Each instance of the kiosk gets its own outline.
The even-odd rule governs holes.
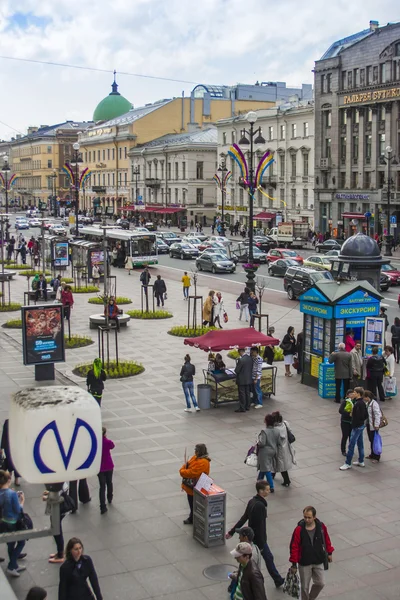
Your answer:
[[[299,297],[300,303],[300,311],[304,314],[303,327],[302,383],[318,388],[320,367],[333,351],[337,350],[339,343],[345,342],[346,334],[349,330],[353,330],[355,340],[360,341],[364,349],[367,345],[365,331],[367,317],[378,317],[380,310],[380,302],[383,298],[370,283],[363,281],[341,282],[323,281],[317,283]],[[328,370],[334,368],[330,365],[324,365],[327,379],[323,385],[331,383],[332,375]],[[325,398],[331,395],[320,394]],[[325,389],[330,388],[329,384]]]
[[[75,240],[70,242],[72,250],[72,264],[75,269],[81,269],[86,274],[86,280],[87,279],[92,279],[92,269],[94,264],[96,264],[99,270],[102,280],[104,273],[104,252],[102,247],[99,243],[82,240]],[[82,279],[85,279],[85,278],[82,274]]]

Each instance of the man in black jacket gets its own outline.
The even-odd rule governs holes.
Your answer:
[[[157,302],[157,307],[160,307],[160,301],[163,308],[164,306],[164,294],[166,294],[167,290],[165,282],[161,277],[161,275],[157,275],[157,279],[154,283],[153,288],[154,297],[155,295]]]
[[[265,591],[263,575],[252,558],[252,548],[250,544],[245,542],[241,542],[230,553],[237,561],[240,565],[237,577],[237,583],[235,597],[243,597],[243,600],[267,600]]]
[[[372,349],[372,356],[368,359],[366,367],[367,369],[367,381],[368,389],[376,396],[377,387],[379,394],[379,398],[381,402],[385,401],[385,396],[382,383],[383,383],[384,370],[386,365],[386,361],[384,357],[378,355],[378,347],[374,346]]]
[[[353,462],[353,465],[365,468],[364,457],[363,433],[365,428],[365,424],[368,418],[368,411],[365,401],[363,397],[364,391],[362,387],[356,387],[354,390],[353,400],[354,404],[352,412],[352,429],[345,463],[340,468],[340,470],[347,470],[352,468],[352,459],[354,454],[355,446],[357,443],[359,457],[358,461]]]
[[[266,498],[270,492],[270,488],[268,484],[265,480],[256,481],[256,488],[257,494],[248,502],[245,512],[235,525],[226,535],[226,539],[230,539],[238,529],[240,529],[248,520],[248,525],[254,530],[254,543],[258,546],[265,561],[267,569],[277,588],[283,585],[285,580],[278,571],[274,563],[274,558],[267,542],[267,532],[266,528],[267,510],[267,503]]]
[[[236,382],[238,386],[239,398],[239,408],[234,412],[244,412],[250,410],[250,389],[253,382],[252,376],[253,362],[252,358],[246,353],[243,347],[238,350],[240,357],[235,368],[236,378]]]

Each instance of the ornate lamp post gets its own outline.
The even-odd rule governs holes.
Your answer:
[[[215,174],[213,178],[221,191],[221,235],[225,237],[225,215],[224,211],[225,207],[226,191],[226,186],[228,179],[232,176],[231,171],[227,170],[225,155],[221,154],[221,162],[218,168],[218,173]]]
[[[73,157],[71,163],[75,168],[73,181],[74,185],[75,200],[74,204],[75,206],[75,234],[78,238],[79,234],[79,224],[78,220],[79,202],[79,191],[80,187],[79,168],[79,163],[83,163],[82,158],[79,152],[80,144],[77,142],[73,144]]]
[[[9,189],[8,178],[8,174],[10,171],[10,167],[8,163],[8,156],[4,156],[4,164],[2,168],[2,172],[4,173],[4,178],[5,200],[5,211],[7,215],[9,212],[9,208],[8,193]],[[7,243],[9,240],[9,229],[7,225],[6,227],[5,235]]]
[[[396,158],[393,154],[393,151],[391,147],[387,146],[384,154],[380,158],[380,164],[386,165],[386,163],[388,167],[387,184],[387,203],[386,224],[387,226],[385,238],[385,249],[384,256],[392,256],[392,247],[391,224],[391,185],[392,183],[390,171],[391,169],[391,164],[395,165],[399,164]]]
[[[137,206],[138,200],[138,178],[140,174],[140,169],[138,165],[132,168],[132,177],[135,177],[135,203]]]
[[[52,188],[52,203],[51,201],[52,210],[54,217],[57,217],[57,194],[56,190],[57,182],[57,173],[56,169],[53,169],[53,175],[49,175],[48,178],[51,182]]]

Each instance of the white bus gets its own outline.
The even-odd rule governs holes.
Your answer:
[[[120,264],[118,266],[122,267],[125,262],[125,268],[128,269],[158,264],[156,237],[155,233],[149,232],[140,232],[124,230],[116,227],[117,228],[107,228],[106,232],[106,236],[110,253],[116,248],[120,250],[119,260]],[[103,229],[96,226],[87,226],[79,229],[80,238],[83,235],[87,240],[94,241],[101,243],[103,239]]]

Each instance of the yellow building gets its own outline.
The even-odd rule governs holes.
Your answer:
[[[53,212],[56,205],[60,206],[70,203],[70,190],[68,178],[60,172],[65,162],[72,158],[72,145],[78,140],[78,133],[89,126],[90,122],[78,122],[68,121],[63,123],[50,126],[30,127],[26,136],[18,136],[10,141],[10,164],[11,172],[15,173],[18,177],[13,187],[14,199],[22,206],[39,206],[42,201]]]

